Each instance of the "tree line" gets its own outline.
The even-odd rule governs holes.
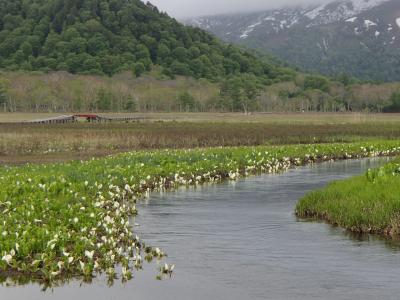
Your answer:
[[[287,67],[268,57],[261,59],[254,54],[232,45],[225,44],[203,30],[185,26],[161,12],[151,4],[135,0],[0,0],[0,68],[6,71],[0,78],[0,110],[8,111],[175,111],[301,111],[398,111],[398,88],[384,85],[364,84],[343,74],[331,79],[317,75],[306,75]],[[130,74],[128,79],[124,78],[125,74]]]
[[[147,75],[137,78],[129,72],[110,78],[102,76],[72,75],[65,72],[59,72],[46,74],[5,72],[0,74],[0,111],[13,112],[165,112],[237,112],[276,111],[317,111],[334,112],[357,111],[384,112],[400,112],[400,84],[385,84],[353,83],[346,85],[338,81],[332,81],[317,75],[297,75],[294,81],[281,82],[265,86],[255,75],[245,74],[230,77],[220,82],[181,76],[174,79],[162,79]]]

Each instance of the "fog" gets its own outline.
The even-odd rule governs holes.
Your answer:
[[[317,4],[329,2],[333,0],[257,0],[151,0],[150,2],[157,6],[160,10],[165,11],[170,15],[179,19],[197,16],[234,13],[242,12],[246,11],[246,12],[290,6]]]

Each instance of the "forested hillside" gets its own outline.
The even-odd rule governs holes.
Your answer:
[[[182,25],[149,3],[145,4],[139,0],[0,0],[0,111],[44,112],[103,111],[225,111],[400,111],[399,86],[395,84],[382,85],[364,84],[345,75],[332,79],[313,74],[305,74],[283,66],[267,56],[262,59],[256,54],[222,42],[210,34],[200,29]]]
[[[157,8],[149,3],[145,4],[139,0],[0,0],[0,68],[8,70],[38,70],[42,71],[63,70],[71,73],[112,75],[125,70],[133,70],[137,76],[157,65],[162,66],[162,73],[167,76],[182,75],[212,79],[219,78],[234,74],[247,73],[253,74],[266,83],[289,78],[294,73],[274,65],[262,62],[252,55],[232,46],[224,44],[211,35],[202,30],[184,26],[164,13],[160,13]]]

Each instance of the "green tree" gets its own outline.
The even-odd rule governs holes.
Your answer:
[[[80,54],[71,54],[67,57],[66,62],[66,63],[68,67],[68,71],[72,73],[79,73],[77,72],[83,71],[84,63],[86,61],[87,57],[86,55]]]
[[[135,112],[137,109],[137,104],[135,100],[133,98],[129,98],[125,105],[125,110],[129,112]]]
[[[180,62],[186,62],[188,59],[190,54],[188,50],[186,48],[182,47],[177,47],[177,48],[173,50],[172,55],[174,58]]]
[[[111,93],[107,91],[103,88],[102,88],[98,91],[97,96],[97,108],[101,111],[108,111],[111,109],[112,105],[112,97]]]
[[[81,97],[77,97],[74,99],[73,106],[73,110],[78,112],[82,110],[83,106],[83,102]]]
[[[94,57],[89,57],[91,58],[87,58],[83,63],[83,68],[85,71],[86,72],[90,74],[98,74],[102,73],[101,65],[100,64]]]
[[[16,44],[16,40],[15,42],[16,37],[10,37],[1,42],[0,45],[0,53],[1,57],[8,57],[8,58],[15,52],[17,47]]]
[[[220,91],[221,97],[227,99],[225,100],[231,104],[231,109],[235,111],[242,111],[247,114],[251,110],[255,109],[257,105],[257,99],[260,93],[261,87],[257,80],[257,76],[250,74],[243,74],[245,75],[236,76],[226,80],[222,83]]]
[[[199,57],[201,54],[201,52],[199,48],[195,46],[191,46],[193,47],[190,47],[189,51],[191,59],[195,59]]]
[[[6,108],[7,98],[7,92],[5,87],[1,82],[0,85],[0,109]]]
[[[145,34],[140,37],[140,40],[143,44],[148,50],[150,57],[153,62],[155,62],[157,61],[157,57],[158,43],[156,39],[155,38]]]
[[[386,112],[393,112],[399,113],[400,111],[400,93],[398,92],[394,92],[396,93],[393,93],[389,101],[391,103],[385,107],[384,110]]]
[[[189,76],[192,74],[190,69],[188,65],[177,60],[176,60],[171,64],[170,68],[172,73],[178,75]]]
[[[338,75],[336,79],[338,82],[342,83],[345,87],[349,86],[352,82],[352,81],[351,77],[347,74],[346,73],[342,73]]]
[[[134,67],[133,72],[136,78],[139,78],[146,70],[146,69],[143,63],[141,62],[139,62],[134,65]]]
[[[96,34],[88,40],[87,45],[87,49],[88,53],[94,56],[95,56],[105,51],[109,48],[107,40],[103,35],[99,34]]]
[[[20,48],[22,51],[24,55],[25,59],[32,55],[33,54],[33,50],[32,46],[29,42],[25,41],[26,42],[23,42]]]
[[[196,102],[193,96],[187,91],[180,93],[177,98],[180,109],[180,111],[185,111],[187,112],[194,111],[196,103]]]
[[[329,90],[329,83],[328,79],[322,76],[316,75],[308,75],[310,76],[306,76],[304,80],[304,88],[305,90],[312,89],[316,89],[326,92],[330,91]]]
[[[19,64],[23,62],[25,58],[25,55],[23,51],[22,50],[18,50],[14,53],[13,58],[16,64]]]
[[[118,70],[120,66],[121,65],[118,57],[111,55],[107,55],[101,58],[101,63],[102,71],[109,76],[111,76],[115,74]]]
[[[70,41],[69,45],[70,49],[70,51],[78,54],[81,53],[86,53],[87,43],[86,39],[79,37],[80,38],[76,38]]]
[[[171,52],[169,48],[166,44],[162,43],[158,46],[157,54],[158,60],[157,58],[157,63],[161,65],[163,64],[167,64],[169,63],[168,59],[169,61],[170,54]]]
[[[145,45],[141,44],[140,43],[137,47],[135,55],[138,60],[145,59],[150,59],[150,54],[149,50]]]

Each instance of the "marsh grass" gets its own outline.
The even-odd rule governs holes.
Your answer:
[[[300,144],[369,141],[373,139],[395,139],[400,138],[400,123],[395,122],[371,121],[366,122],[342,123],[338,121],[331,123],[312,122],[309,118],[307,122],[295,122],[293,118],[289,117],[285,121],[275,122],[225,122],[215,120],[206,122],[192,121],[159,121],[132,123],[93,124],[63,124],[43,125],[21,124],[0,124],[0,163],[49,162],[95,157],[129,151],[151,149],[180,149],[213,147]]]
[[[374,170],[370,170],[364,175],[341,181],[335,181],[322,190],[312,192],[305,196],[297,205],[296,212],[299,217],[324,219],[330,223],[347,229],[353,232],[360,233],[371,233],[384,235],[396,238],[400,238],[400,160],[396,160],[383,167]]]
[[[400,123],[400,114],[392,113],[364,113],[360,112],[350,113],[309,112],[304,113],[282,112],[277,112],[267,113],[257,112],[248,114],[224,112],[226,113],[210,112],[197,113],[189,112],[149,112],[143,113],[139,112],[131,113],[108,113],[98,113],[106,117],[137,117],[145,119],[149,121],[165,121],[188,122],[196,122],[205,123],[209,122],[246,123],[289,124],[312,124],[316,125],[327,124],[346,124],[375,123],[379,124],[390,123]],[[56,117],[62,114],[73,114],[73,112],[55,113],[5,113],[0,111],[0,124],[5,123],[18,123],[26,121]]]

